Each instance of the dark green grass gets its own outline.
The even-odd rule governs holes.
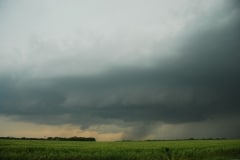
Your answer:
[[[0,140],[0,160],[231,160],[240,159],[240,140],[200,140],[178,141],[163,141],[129,142],[81,142],[59,141],[35,140]]]

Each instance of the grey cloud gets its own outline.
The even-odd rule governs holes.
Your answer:
[[[240,102],[239,97],[240,93],[240,66],[239,61],[240,45],[238,44],[240,40],[240,31],[239,6],[237,2],[233,1],[237,4],[231,3],[225,11],[220,11],[210,16],[205,15],[204,20],[202,25],[198,26],[198,21],[202,20],[202,17],[193,21],[196,23],[189,26],[189,30],[183,32],[176,40],[179,43],[173,43],[171,48],[165,52],[179,52],[168,59],[164,60],[156,56],[150,67],[138,67],[142,65],[131,67],[113,67],[103,72],[93,75],[77,75],[57,77],[46,77],[40,78],[32,77],[18,78],[22,76],[12,77],[8,75],[0,77],[0,114],[7,115],[17,115],[20,119],[40,123],[60,124],[67,123],[79,124],[84,130],[96,124],[109,124],[113,123],[121,125],[125,124],[133,128],[125,132],[129,135],[126,138],[138,137],[143,138],[150,134],[155,132],[155,127],[160,123],[175,125],[179,125],[191,123],[206,123],[210,119],[220,118],[230,119],[240,114]],[[151,52],[157,53],[162,51],[156,42]],[[235,133],[240,133],[239,129],[235,129]],[[233,123],[237,125],[238,121],[230,121]],[[237,136],[231,131],[231,135]],[[188,130],[193,126],[190,125]],[[204,128],[204,124],[200,127]],[[222,124],[226,125],[219,120]]]

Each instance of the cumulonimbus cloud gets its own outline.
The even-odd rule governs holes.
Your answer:
[[[240,24],[238,2],[227,2],[226,8],[222,6],[222,11],[216,10],[213,12],[208,11],[202,16],[196,16],[189,24],[189,28],[182,29],[181,33],[176,34],[175,40],[171,39],[166,42],[167,46],[162,47],[163,41],[156,41],[146,48],[146,53],[150,52],[148,60],[147,58],[148,63],[144,63],[144,56],[137,60],[134,65],[128,65],[123,60],[129,56],[121,57],[115,66],[100,58],[99,61],[100,65],[88,63],[85,65],[69,63],[75,59],[73,58],[82,59],[77,53],[84,50],[69,48],[66,50],[53,45],[48,46],[44,43],[33,50],[39,54],[43,53],[39,68],[34,65],[35,70],[23,70],[26,66],[31,67],[30,62],[26,62],[27,65],[19,70],[10,67],[8,72],[8,64],[4,62],[6,68],[1,72],[0,85],[0,113],[3,115],[15,115],[24,120],[36,123],[53,124],[64,124],[69,123],[82,126],[82,128],[88,128],[94,125],[108,124],[113,122],[119,125],[123,123],[128,126],[135,125],[128,133],[136,136],[139,128],[148,127],[143,125],[136,125],[142,123],[151,124],[155,124],[162,123],[174,125],[181,125],[187,123],[200,123],[216,117],[236,117],[240,112],[239,107],[240,103],[239,99],[240,65],[238,64],[240,47],[238,43],[240,39],[240,34],[239,30]],[[109,53],[114,51],[118,52],[119,46],[115,43],[111,49],[104,48],[106,44],[103,44],[103,49],[98,43],[97,48],[88,49],[88,51],[102,53],[105,51]],[[126,53],[131,53],[130,58],[138,55],[137,50],[130,47]],[[149,132],[139,135],[139,137],[154,133],[153,129],[156,125],[149,125]],[[83,70],[87,71],[89,66],[91,74],[83,74],[77,70]],[[159,53],[172,56],[161,57]],[[65,52],[71,52],[69,58]],[[45,54],[52,52],[52,57]],[[53,71],[52,77],[48,69]],[[99,73],[98,67],[103,67]],[[53,61],[55,56],[58,61]],[[99,63],[95,58],[94,63]],[[55,69],[59,74],[54,74]],[[58,53],[61,58],[58,60]],[[86,57],[82,57],[88,62]],[[110,65],[105,66],[105,62]],[[122,46],[129,47],[127,44]],[[122,63],[126,65],[118,65]],[[57,71],[56,68],[61,67]]]

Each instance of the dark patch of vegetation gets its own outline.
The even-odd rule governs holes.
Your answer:
[[[210,138],[212,137],[208,138],[195,138],[181,139],[168,139],[164,140],[160,139],[149,139],[143,141],[179,141],[194,140],[226,140],[228,139],[224,137],[214,138]],[[125,141],[124,139],[123,141]]]
[[[15,137],[0,137],[0,139],[16,140],[48,140],[63,141],[95,141],[97,140],[93,137],[68,137],[70,138],[62,137],[56,137],[40,138],[31,138],[23,137],[19,138]]]

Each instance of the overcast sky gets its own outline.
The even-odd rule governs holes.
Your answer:
[[[149,0],[49,0],[14,0],[6,1],[0,0],[0,136],[24,136],[33,137],[56,136],[93,136],[100,140],[147,139],[203,138],[214,137],[240,138],[240,41],[240,3],[236,0],[181,0],[177,1]]]

